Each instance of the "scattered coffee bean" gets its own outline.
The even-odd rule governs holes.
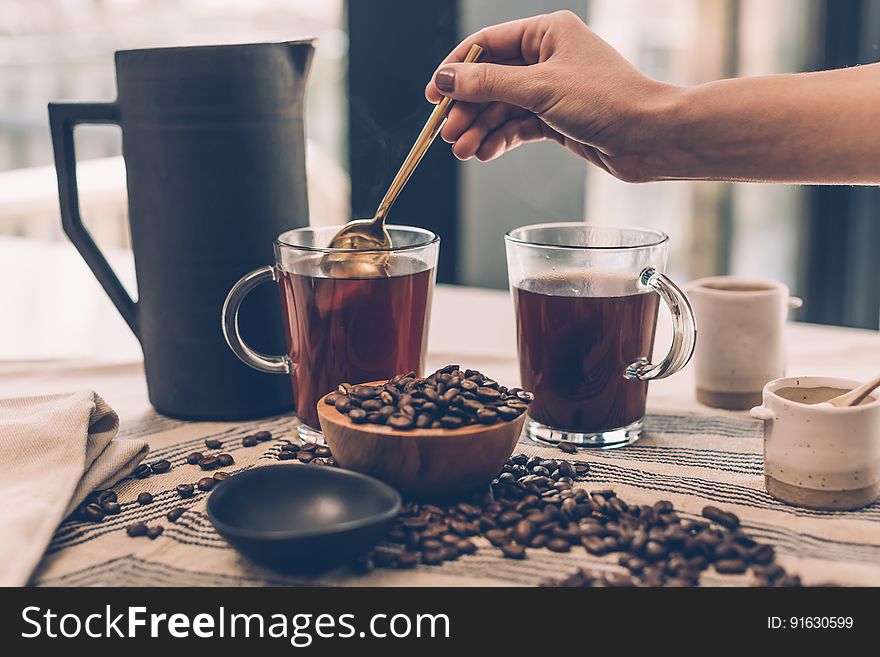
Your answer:
[[[726,559],[715,562],[715,568],[718,573],[727,574],[737,574],[744,573],[746,569],[746,564],[742,560],[736,559]]]
[[[118,502],[113,501],[109,501],[101,504],[101,509],[105,515],[115,515],[121,513],[121,507]]]
[[[89,503],[83,507],[82,515],[84,519],[90,522],[101,522],[106,515],[101,505],[94,503]]]
[[[182,483],[177,485],[176,491],[181,498],[187,498],[191,497],[194,493],[194,488],[193,484],[189,483]]]
[[[227,467],[232,465],[235,463],[234,459],[231,454],[226,453],[222,453],[217,456],[217,463],[222,467]]]
[[[219,468],[222,465],[219,460],[217,456],[206,456],[198,461],[199,467],[203,470],[210,470]]]
[[[186,457],[186,461],[188,464],[197,465],[202,458],[204,458],[203,453],[197,451],[191,453]]]
[[[734,530],[738,527],[740,522],[738,517],[735,514],[723,511],[717,507],[711,506],[705,506],[701,514],[708,519],[728,529]]]
[[[578,448],[576,444],[568,441],[560,441],[556,446],[562,451],[569,454],[574,454],[578,452]]]
[[[220,449],[222,446],[222,442],[218,439],[205,439],[205,444],[208,449]]]
[[[242,447],[251,447],[255,446],[260,442],[252,435],[247,435],[242,438]]]
[[[230,473],[223,471],[218,471],[213,473],[213,478],[218,482],[226,480],[232,476]]]
[[[140,479],[144,479],[148,477],[152,474],[152,470],[149,465],[145,464],[141,464],[135,469],[133,473],[134,477]]]
[[[111,489],[107,489],[98,492],[96,498],[97,504],[103,504],[107,502],[114,502],[118,501],[116,492]]]
[[[269,431],[265,430],[261,430],[256,432],[251,436],[258,442],[266,442],[272,440],[272,435]]]
[[[146,524],[142,522],[137,523],[133,524],[126,527],[126,531],[129,537],[139,537],[146,536],[148,532],[148,528]]]
[[[136,500],[140,505],[146,505],[152,503],[155,497],[150,493],[145,491],[138,494]]]
[[[152,472],[156,474],[160,474],[168,472],[171,468],[171,463],[167,459],[163,459],[156,462],[151,465]]]
[[[164,532],[164,527],[160,525],[150,526],[147,530],[147,536],[150,540],[154,540]]]
[[[197,482],[197,486],[199,490],[206,491],[210,491],[218,481],[212,477],[204,477]]]
[[[517,543],[504,543],[500,548],[504,557],[511,559],[524,559],[526,556],[526,552],[524,547]]]
[[[168,512],[166,516],[169,521],[175,522],[185,513],[187,509],[182,507],[177,507],[172,509]]]

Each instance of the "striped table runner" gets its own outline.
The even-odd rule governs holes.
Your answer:
[[[135,423],[124,424],[120,435],[147,437],[153,449],[146,462],[167,459],[174,465],[169,473],[142,480],[128,478],[115,486],[123,512],[96,524],[68,520],[60,526],[31,582],[36,585],[199,586],[240,585],[253,586],[301,584],[410,586],[531,585],[566,576],[583,566],[598,571],[620,571],[615,554],[595,558],[579,547],[565,554],[530,548],[526,561],[507,560],[484,539],[477,539],[478,551],[452,562],[400,571],[380,569],[360,577],[343,568],[315,577],[287,577],[245,561],[213,530],[205,511],[207,493],[197,492],[190,500],[181,500],[173,490],[178,483],[194,482],[204,474],[184,459],[189,452],[203,450],[205,438],[218,438],[237,463],[226,471],[233,472],[276,463],[280,440],[294,439],[293,423],[289,416],[244,423],[187,423],[150,413]],[[736,417],[655,413],[648,416],[646,434],[638,444],[613,451],[563,454],[556,449],[522,441],[519,450],[530,455],[589,462],[591,469],[584,487],[615,490],[626,502],[651,504],[660,499],[671,500],[684,518],[699,515],[703,506],[711,503],[740,516],[745,531],[776,548],[779,562],[807,584],[880,585],[880,502],[855,512],[828,512],[800,509],[775,501],[763,489],[762,428],[758,421]],[[166,531],[155,540],[128,537],[124,527],[138,521],[162,524]],[[749,585],[749,575],[721,576],[707,570],[702,579],[703,585]],[[261,429],[271,430],[275,440],[253,447],[242,447],[241,437]],[[167,522],[166,512],[180,505],[189,509],[176,523]],[[154,494],[155,502],[142,507],[133,500],[144,489]]]

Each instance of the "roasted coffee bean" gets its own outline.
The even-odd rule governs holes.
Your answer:
[[[208,449],[220,449],[222,446],[222,442],[218,439],[205,439],[205,444]]]
[[[421,559],[423,564],[428,565],[438,565],[443,563],[444,558],[439,548],[434,550],[427,550],[422,552]]]
[[[463,425],[463,421],[461,418],[449,415],[446,415],[440,418],[441,425],[445,428],[454,429],[461,427]]]
[[[152,503],[155,497],[150,493],[145,491],[138,494],[136,500],[140,505],[146,505]]]
[[[355,423],[362,423],[366,422],[367,418],[367,413],[359,408],[354,408],[349,412],[348,416],[351,421]]]
[[[384,405],[382,401],[378,399],[370,399],[365,401],[361,403],[361,408],[368,413],[377,411],[383,407]]]
[[[145,464],[141,464],[133,471],[133,476],[139,479],[144,479],[148,477],[152,474],[152,470],[149,465]]]
[[[204,456],[201,452],[192,452],[185,458],[188,464],[196,465]]]
[[[297,455],[297,459],[302,463],[309,463],[314,460],[315,457],[313,452],[300,451]]]
[[[341,396],[337,395],[337,397],[333,405],[334,405],[339,412],[345,413],[349,411],[352,407],[352,403],[350,399],[345,396]]]
[[[223,471],[218,471],[213,473],[212,477],[218,482],[226,480],[232,476],[230,473]]]
[[[769,565],[775,558],[775,552],[772,546],[764,544],[765,545],[760,545],[753,549],[749,555],[749,559],[752,563],[762,565]]]
[[[289,451],[280,451],[277,458],[280,460],[289,460],[296,459],[297,455],[297,452]]]
[[[172,509],[168,512],[166,516],[168,520],[172,522],[176,522],[186,511],[186,509],[182,507],[177,507]]]
[[[247,435],[242,438],[242,447],[252,447],[257,445],[259,441],[252,435]],[[197,458],[196,463],[199,462]],[[198,457],[201,458],[201,455]]]
[[[508,542],[509,536],[507,531],[499,528],[493,528],[485,532],[485,536],[491,543],[497,547]]]
[[[105,515],[115,515],[121,513],[121,507],[118,502],[113,501],[109,501],[101,504],[101,509]]]
[[[723,511],[717,507],[711,506],[705,506],[701,514],[708,519],[728,529],[734,530],[738,527],[740,522],[738,517],[735,514]]]
[[[118,498],[116,492],[111,489],[107,489],[98,492],[96,499],[97,503],[102,504],[109,502],[117,502]]]
[[[324,404],[330,406],[335,406],[338,399],[343,398],[347,398],[334,393],[330,393],[323,398]]]
[[[226,467],[233,465],[235,463],[234,459],[231,454],[226,453],[222,453],[216,456],[219,466]]]
[[[148,535],[148,528],[146,524],[142,522],[137,523],[133,524],[126,527],[126,532],[129,537],[140,537]]]
[[[82,512],[83,519],[90,522],[101,522],[106,514],[103,509],[102,506],[96,503],[91,503],[84,506]]]
[[[210,470],[218,468],[222,465],[219,460],[217,456],[206,456],[199,460],[198,465],[203,470]]]
[[[415,424],[414,419],[412,416],[401,413],[399,413],[389,416],[386,422],[388,425],[395,429],[409,429]]]
[[[526,552],[524,547],[517,543],[506,543],[499,546],[504,557],[511,559],[524,559],[526,556]]]
[[[414,568],[420,562],[420,555],[417,553],[404,552],[396,556],[395,566],[399,568]]]
[[[714,562],[715,568],[718,573],[725,574],[737,574],[744,573],[746,569],[746,565],[742,560],[736,559],[725,559]]]
[[[576,444],[568,441],[560,441],[556,446],[562,451],[569,454],[574,454],[578,452],[578,448]]]
[[[272,439],[272,433],[266,430],[261,430],[254,433],[253,436],[258,442],[266,442]]]
[[[164,527],[160,525],[156,525],[149,527],[146,534],[149,539],[154,540],[164,532]]]
[[[311,442],[306,442],[300,446],[298,451],[303,452],[308,452],[312,453],[316,452],[319,446],[317,443]]]
[[[214,486],[218,482],[212,477],[204,477],[197,482],[197,486],[200,490],[205,491],[210,491]]]
[[[193,484],[189,483],[181,483],[176,486],[176,491],[181,498],[187,498],[191,497],[194,493],[194,488]]]
[[[168,472],[171,468],[171,462],[165,459],[162,459],[152,464],[151,468],[154,474],[160,474]]]

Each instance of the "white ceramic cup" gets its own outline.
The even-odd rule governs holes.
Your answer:
[[[806,403],[797,399],[821,402],[858,386],[859,382],[839,378],[806,376],[781,378],[770,382],[763,388],[763,404],[752,409],[750,415],[765,422],[764,449],[765,483],[768,493],[780,500],[804,507],[824,509],[854,509],[868,505],[880,497],[880,400],[871,396],[858,406],[841,408],[821,403]]]
[[[789,310],[803,305],[800,298],[791,296],[787,286],[777,281],[744,279],[728,275],[694,280],[684,288],[695,312],[699,333],[694,355],[697,400],[709,406],[741,411],[760,403],[762,387],[770,380],[785,376],[784,326]]]

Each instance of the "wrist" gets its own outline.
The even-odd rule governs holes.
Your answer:
[[[636,181],[641,182],[683,177],[687,168],[687,149],[684,145],[686,140],[682,130],[689,89],[652,80],[649,80],[642,92],[637,95],[635,110],[629,118],[629,124],[622,134],[630,135],[621,152],[636,168],[631,177]]]

